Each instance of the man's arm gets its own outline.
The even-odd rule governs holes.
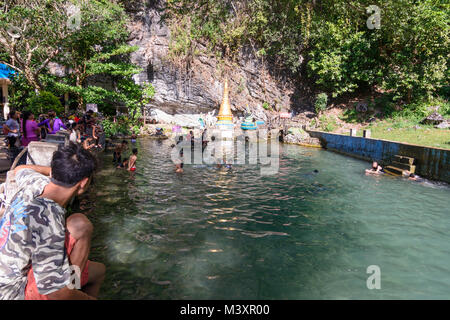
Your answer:
[[[30,169],[39,173],[46,176],[50,176],[51,171],[51,167],[42,166],[34,165],[23,165],[16,167],[14,170],[14,175],[18,173],[21,170],[26,169]]]
[[[3,125],[4,127],[7,131],[8,132],[18,133],[17,132],[17,130],[16,129],[12,129],[10,128],[5,124]]]
[[[49,119],[47,119],[43,121],[38,124],[39,127],[48,123],[49,121]]]
[[[97,300],[97,299],[79,290],[74,289],[70,289],[67,287],[64,288],[59,290],[48,295],[46,296],[51,300]]]

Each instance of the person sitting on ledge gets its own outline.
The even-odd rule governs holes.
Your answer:
[[[66,207],[74,197],[87,191],[97,166],[95,157],[78,145],[71,143],[52,154],[51,167],[27,165],[17,167],[12,173],[18,186],[18,191],[11,201],[11,205],[7,208],[0,223],[0,299],[13,300],[51,300],[96,299],[105,274],[105,265],[88,260],[93,226],[84,214],[77,213],[70,216],[65,221]]]
[[[164,134],[164,129],[162,128],[156,128],[156,134],[154,135],[159,136]]]
[[[371,169],[367,169],[365,170],[366,174],[384,174],[384,171],[382,167],[378,165],[378,163],[374,161]]]

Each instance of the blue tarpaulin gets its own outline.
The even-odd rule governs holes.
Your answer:
[[[6,65],[4,64],[0,64],[0,79],[5,78],[10,78],[15,72],[14,70],[10,68]]]

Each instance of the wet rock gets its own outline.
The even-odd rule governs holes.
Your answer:
[[[156,92],[151,106],[173,115],[179,113],[204,113],[218,108],[221,102],[223,90],[223,78],[218,69],[220,65],[215,57],[207,54],[206,46],[200,42],[196,44],[196,54],[188,61],[175,62],[169,60],[170,28],[162,19],[164,5],[162,0],[149,2],[147,6],[143,6],[141,1],[127,2],[126,8],[132,18],[129,27],[131,31],[129,44],[138,46],[139,50],[131,55],[131,61],[141,67],[144,71],[133,78],[139,84],[148,82],[152,83]],[[243,111],[248,103],[253,112],[258,114],[258,119],[266,120],[267,111],[261,107],[265,101],[271,106],[290,107],[292,103],[295,86],[288,75],[279,71],[275,73],[267,62],[263,64],[259,58],[254,56],[254,50],[250,47],[242,49],[237,59],[237,63],[229,73],[230,97],[232,110],[238,113]]]
[[[436,112],[433,112],[433,113],[424,119],[420,122],[421,124],[438,125],[445,121],[445,120],[443,117],[443,116]]]
[[[440,123],[440,124],[435,126],[435,128],[442,129],[446,129],[450,128],[450,120],[446,120]]]
[[[291,144],[310,145],[320,146],[320,140],[316,138],[312,138],[307,132],[299,128],[291,128],[288,130],[288,134],[284,137],[284,142],[287,143]]]

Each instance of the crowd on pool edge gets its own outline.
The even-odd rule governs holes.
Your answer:
[[[70,133],[70,141],[76,143],[81,143],[85,149],[100,148],[99,141],[99,135],[103,130],[101,125],[94,116],[94,112],[90,110],[83,115],[76,113],[58,116],[55,111],[51,110],[46,114],[41,114],[37,120],[34,114],[29,111],[20,112],[13,110],[9,113],[8,119],[3,126],[3,132],[6,137],[6,141],[13,158],[19,154],[22,148],[27,146],[31,141],[39,141],[46,138],[48,134],[55,134],[64,129]]]

